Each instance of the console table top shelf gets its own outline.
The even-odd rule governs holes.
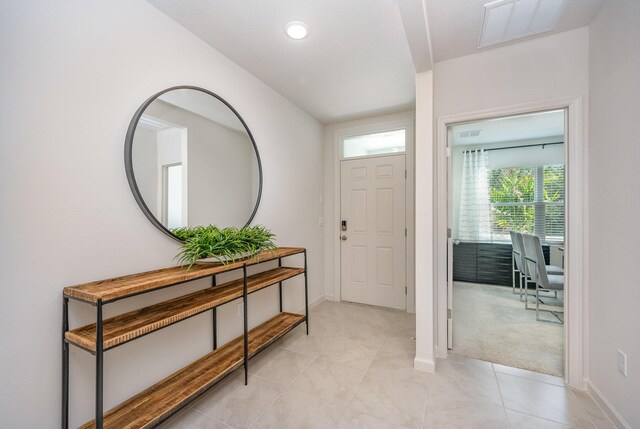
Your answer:
[[[253,257],[232,262],[225,265],[221,263],[211,263],[195,264],[189,270],[184,266],[177,266],[104,280],[72,286],[64,288],[64,296],[94,304],[101,300],[103,304],[143,293],[186,282],[245,267],[298,254],[304,253],[305,249],[296,247],[280,247],[275,249],[261,252]]]

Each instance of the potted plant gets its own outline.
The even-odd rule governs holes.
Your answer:
[[[260,225],[253,226],[220,228],[213,225],[208,226],[184,227],[172,231],[176,236],[184,241],[176,258],[181,265],[188,265],[190,269],[196,262],[207,259],[225,264],[243,258],[252,256],[261,251],[276,248],[274,240],[275,235],[271,231]]]

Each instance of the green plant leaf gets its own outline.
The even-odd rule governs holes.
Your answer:
[[[251,256],[263,250],[273,249],[277,247],[274,240],[275,236],[271,231],[260,225],[246,227],[239,229],[235,227],[219,228],[213,225],[207,226],[185,227],[175,229],[171,232],[184,241],[175,259],[182,265],[187,265],[190,269],[199,259],[214,258],[225,265],[247,255]]]

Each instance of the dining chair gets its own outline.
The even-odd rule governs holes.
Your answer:
[[[516,276],[517,274],[520,297],[522,298],[522,286],[524,271],[524,257],[521,234],[515,231],[510,231],[510,235],[512,244],[512,293],[516,295]]]
[[[514,231],[510,231],[512,242],[513,252],[512,250],[513,260],[513,264],[515,264],[515,269],[513,269],[519,273],[519,288],[520,300],[523,301],[524,294],[523,289],[528,288],[529,284],[533,282],[533,278],[529,275],[525,261],[526,252],[524,246],[523,237],[522,233]],[[515,272],[514,273],[513,283],[515,287]]]
[[[564,291],[564,276],[559,274],[550,274],[545,263],[544,255],[539,237],[527,234],[523,234],[523,238],[525,253],[525,262],[527,271],[535,283],[536,320],[551,323],[564,323],[557,313],[562,313],[562,311],[547,310],[543,309],[542,311],[548,311],[560,321],[558,322],[540,319],[540,290],[550,291],[554,291],[557,298],[557,291]],[[525,308],[528,309],[529,300],[528,299],[528,288],[525,287]]]
[[[515,295],[515,278],[517,273],[519,278],[518,280],[520,299],[522,302],[524,294],[523,289],[534,283],[534,278],[528,271],[525,262],[526,250],[524,244],[522,233],[515,231],[510,231],[510,233],[512,244],[512,289]],[[559,267],[551,265],[545,265],[548,274],[561,275],[563,274],[563,269]],[[557,298],[557,291],[554,291],[554,298]]]

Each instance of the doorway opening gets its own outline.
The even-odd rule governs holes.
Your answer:
[[[565,364],[564,295],[565,195],[565,151],[567,112],[565,108],[448,125],[448,131],[448,243],[447,296],[449,315],[447,329],[447,343],[450,353],[500,364],[563,377]]]

